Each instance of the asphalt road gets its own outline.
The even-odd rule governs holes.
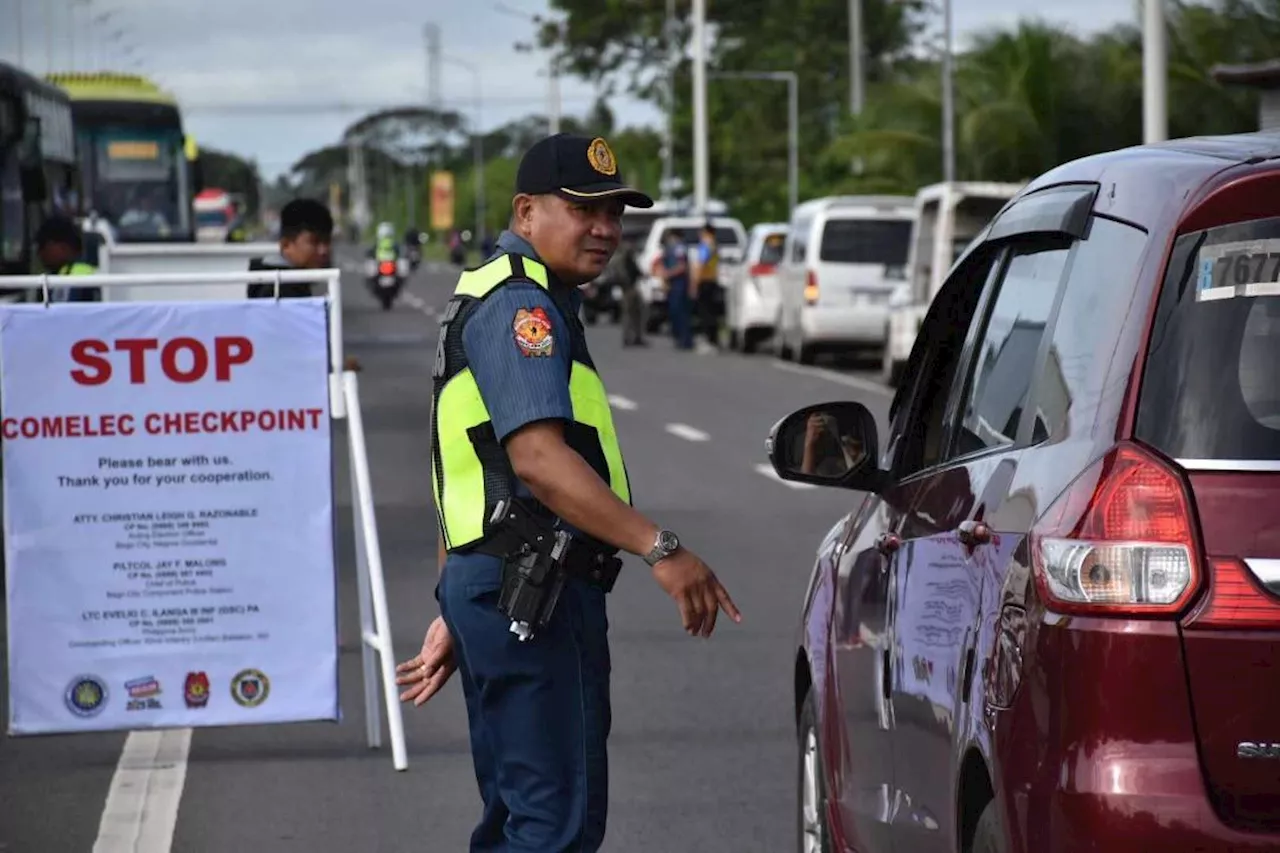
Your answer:
[[[622,349],[618,327],[603,324],[590,332],[591,348],[610,393],[638,507],[680,536],[719,573],[745,615],[740,626],[723,619],[711,640],[692,639],[682,631],[677,611],[638,558],[630,558],[610,603],[614,720],[611,748],[611,806],[606,851],[782,851],[794,849],[796,756],[791,690],[796,625],[815,549],[822,536],[859,498],[855,493],[791,486],[762,473],[766,432],[779,417],[804,404],[831,399],[862,400],[883,420],[890,396],[866,379],[834,371],[778,365],[771,356],[679,354],[660,336],[645,350]],[[171,850],[191,853],[234,851],[463,851],[479,809],[460,688],[452,683],[425,709],[404,708],[410,769],[395,773],[388,748],[370,752],[365,745],[346,451],[338,458],[342,723],[194,730]],[[423,268],[391,312],[383,313],[354,276],[347,276],[344,318],[347,350],[362,362],[362,402],[397,659],[411,657],[435,614],[435,529],[430,498],[427,420],[437,312],[453,287],[454,272]],[[92,850],[126,733],[0,739],[0,851],[4,853],[75,853]],[[0,712],[7,719],[7,683],[0,685]],[[345,448],[345,428],[338,424],[334,447]]]

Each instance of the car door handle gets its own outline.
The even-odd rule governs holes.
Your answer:
[[[897,534],[890,532],[884,532],[876,539],[875,546],[883,555],[888,556],[896,552],[901,546],[901,539]]]
[[[992,538],[991,530],[983,521],[967,520],[960,524],[956,531],[958,537],[963,544],[970,548],[990,543]]]

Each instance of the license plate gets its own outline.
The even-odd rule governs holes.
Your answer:
[[[384,276],[379,277],[379,286],[384,287],[391,287],[395,285],[396,279],[392,276]]]

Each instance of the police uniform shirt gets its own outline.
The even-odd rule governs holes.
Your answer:
[[[511,281],[492,294],[470,315],[462,331],[462,342],[472,374],[488,412],[499,443],[521,428],[541,420],[573,421],[573,410],[568,381],[571,366],[569,321],[545,289],[530,281]],[[474,553],[449,553],[446,565],[459,565],[473,583],[499,582],[500,558]],[[495,250],[542,261],[529,243],[513,232],[503,231],[497,242]],[[567,294],[576,317],[582,298],[575,287]],[[528,487],[516,480],[516,497],[531,497]]]

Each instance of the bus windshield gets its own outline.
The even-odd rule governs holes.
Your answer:
[[[188,194],[185,163],[181,135],[175,132],[139,128],[131,130],[109,130],[95,135],[93,140],[92,185],[93,204],[99,212],[114,224],[122,241],[178,240],[189,239],[191,234],[190,214],[183,200]]]

